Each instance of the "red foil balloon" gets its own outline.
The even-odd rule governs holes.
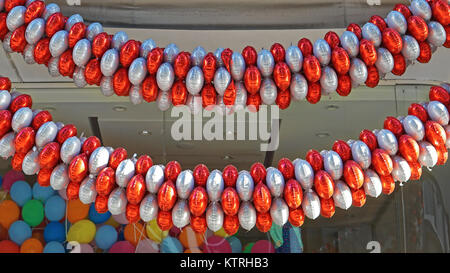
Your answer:
[[[377,59],[377,52],[375,47],[373,43],[367,40],[363,39],[360,42],[360,48],[359,50],[361,58],[365,63],[367,66],[371,66],[374,65]]]
[[[147,172],[149,168],[153,166],[153,162],[150,156],[146,155],[143,155],[139,157],[135,164],[135,172],[138,174],[146,175]],[[126,159],[126,156],[125,157]]]
[[[326,218],[330,218],[334,215],[335,211],[335,206],[333,198],[326,199],[320,198],[321,208],[321,210],[320,211],[322,216]]]
[[[421,178],[422,172],[422,166],[417,162],[408,162],[409,166],[411,170],[411,173],[410,180],[419,180]]]
[[[64,29],[66,23],[66,19],[62,13],[61,12],[57,12],[53,14],[47,19],[45,30],[46,36],[50,38],[57,32]]]
[[[410,105],[408,109],[408,115],[413,115],[420,119],[424,124],[428,119],[428,115],[426,110],[422,105],[417,103],[414,103]]]
[[[216,104],[217,95],[215,90],[213,86],[209,83],[206,83],[203,88],[201,92],[202,101],[202,105],[204,109],[209,109],[215,106]]]
[[[426,140],[436,147],[445,147],[446,139],[446,133],[443,127],[437,122],[429,120],[425,124],[425,132]]]
[[[80,184],[75,182],[71,181],[68,185],[66,189],[66,195],[69,201],[70,200],[75,200],[79,198],[79,194]]]
[[[162,184],[158,191],[157,197],[158,199],[158,204],[159,208],[163,211],[170,211],[173,207],[174,206],[177,199],[177,195],[175,186],[172,181],[168,180]],[[144,190],[145,192],[145,187]]]
[[[207,207],[208,203],[208,196],[206,191],[205,188],[201,186],[197,186],[191,193],[189,197],[189,208],[192,215],[197,216],[201,216],[205,211]]]
[[[365,83],[367,87],[373,88],[377,86],[379,82],[380,76],[379,78],[379,73],[376,67],[372,65],[367,67],[368,74],[367,79]]]
[[[403,42],[400,34],[395,30],[390,28],[386,28],[382,33],[382,42],[383,46],[393,54],[399,54],[401,51],[403,47]]]
[[[389,195],[394,191],[395,187],[395,183],[391,175],[386,175],[388,176],[379,176],[381,181],[382,187],[382,192],[387,195]]]
[[[150,75],[152,76],[147,76],[141,84],[142,95],[144,100],[148,102],[151,102],[156,100],[158,93],[158,86],[154,75]]]
[[[309,103],[314,104],[318,103],[320,101],[321,97],[321,85],[317,82],[308,82],[308,92],[306,98]]]
[[[269,212],[268,214],[267,212],[265,213],[257,213],[256,222],[256,226],[258,230],[264,233],[268,232],[271,229],[272,225],[272,219]]]
[[[364,130],[360,132],[359,139],[365,143],[369,148],[371,151],[375,150],[378,146],[377,139],[374,133],[368,130]]]
[[[12,9],[17,6],[25,6],[26,2],[26,0],[5,0],[4,3],[4,8],[6,12],[8,12]]]
[[[204,57],[202,65],[203,75],[204,73],[204,79],[206,83],[210,83],[213,79],[215,74],[217,63],[217,61],[213,53],[210,52]]]
[[[361,27],[357,24],[355,23],[351,23],[347,28],[347,30],[352,32],[357,36],[360,41],[362,37],[362,31]]]
[[[244,83],[246,88],[248,92],[252,95],[256,94],[259,90],[261,85],[261,81],[262,79],[261,74],[259,70],[256,66],[249,66],[246,70],[244,76]]]
[[[329,45],[332,50],[339,46],[340,44],[340,39],[336,32],[330,31],[325,34],[324,39]]]
[[[342,96],[347,96],[350,94],[352,86],[351,79],[349,75],[347,74],[343,75],[339,75],[338,78],[338,85],[336,90],[339,95]]]
[[[236,191],[233,187],[227,187],[223,192],[221,198],[221,203],[223,211],[226,215],[235,215],[237,214],[239,210],[240,200],[238,195]]]
[[[250,174],[254,182],[257,184],[265,181],[266,175],[267,174],[266,169],[262,163],[257,162],[252,165],[250,169]]]
[[[14,140],[15,151],[18,153],[25,153],[25,154],[34,146],[35,142],[35,130],[31,127],[25,127],[18,132],[15,137]]]
[[[33,55],[36,62],[36,63],[41,64],[47,64],[51,57],[51,54],[49,49],[49,45],[50,39],[48,38],[44,38],[39,41],[38,42],[35,46]]]
[[[332,50],[331,61],[335,70],[338,75],[342,75],[346,74],[349,70],[350,66],[350,59],[348,54],[346,50],[345,50],[341,47],[337,47]]]
[[[116,95],[121,96],[128,96],[131,85],[131,84],[128,77],[128,73],[126,68],[119,68],[115,73],[113,77],[113,88]]]
[[[10,30],[8,30],[6,22],[7,14],[2,12],[1,14],[0,12],[0,40],[4,41],[4,38],[8,32]]]
[[[100,60],[96,59],[91,59],[87,64],[85,68],[84,74],[86,82],[91,85],[100,85],[100,82],[103,76],[101,71],[100,64]]]
[[[289,179],[286,184],[284,190],[284,201],[285,199],[287,205],[292,209],[296,209],[300,206],[303,199],[303,192],[301,187],[299,183],[294,179]]]
[[[208,168],[207,166],[203,164],[199,164],[194,168],[193,173],[194,178],[196,187],[197,186],[200,186],[205,187],[206,185],[207,178],[208,178],[210,173]]]
[[[222,175],[224,182],[225,186],[228,187],[233,187],[235,186],[238,175],[238,171],[236,167],[232,165],[227,165],[223,170]]]
[[[12,115],[10,111],[6,110],[0,110],[0,138],[4,136],[7,132],[11,131],[11,127]]]
[[[94,207],[97,212],[103,214],[101,213],[106,213],[108,210],[108,196],[97,195],[94,203]]]
[[[224,93],[223,98],[223,103],[227,106],[233,106],[235,102],[236,98],[236,88],[234,82],[235,81],[231,81]]]
[[[390,116],[388,116],[385,120],[383,126],[383,128],[388,130],[392,132],[397,138],[401,136],[404,133],[402,124],[397,118]]]
[[[86,26],[83,22],[76,22],[71,28],[69,32],[68,38],[69,42],[69,48],[73,48],[77,42],[84,38],[85,38],[86,34],[87,27]]]
[[[430,101],[438,101],[442,103],[447,106],[449,106],[450,104],[450,96],[448,92],[443,88],[439,86],[432,86],[430,89],[429,93],[429,97]]]
[[[111,39],[109,35],[105,32],[102,32],[95,36],[95,37],[92,42],[92,51],[93,55],[97,58],[101,58],[105,52],[109,49],[110,49],[111,43]]]
[[[24,49],[27,44],[25,37],[25,32],[26,28],[25,26],[21,26],[12,32],[12,34],[10,38],[10,48],[15,52],[22,53]]]
[[[446,26],[444,28],[446,32],[446,40],[444,44],[443,45],[444,47],[449,48],[450,48],[450,25]]]
[[[431,5],[433,16],[440,23],[444,26],[446,26],[450,24],[450,7],[447,1],[439,0],[433,0]]]
[[[276,103],[280,109],[284,110],[285,109],[289,107],[291,100],[291,95],[289,90],[285,90],[281,91],[278,91],[277,97],[276,99]]]
[[[252,66],[256,64],[257,58],[257,53],[255,49],[251,46],[247,46],[243,49],[242,54],[246,64],[246,66]]]
[[[179,80],[177,80],[173,85],[171,89],[172,99],[172,103],[174,106],[183,105],[186,103],[188,94],[187,89],[185,85],[181,79]]]
[[[426,40],[429,32],[427,24],[423,18],[419,16],[412,16],[407,19],[408,31],[418,42],[422,42]]]
[[[435,147],[437,152],[438,158],[437,165],[443,165],[447,162],[448,158],[448,152],[445,146],[437,146],[439,147]]]
[[[304,57],[303,65],[303,69],[305,76],[309,82],[318,82],[321,76],[321,68],[320,64],[318,60],[315,56],[311,55]]]
[[[167,211],[159,211],[157,217],[157,223],[159,227],[162,231],[166,231],[171,229],[173,225],[171,212]]]
[[[120,148],[116,148],[110,156],[109,163],[108,165],[114,170],[116,170],[118,166],[121,162],[127,158],[127,152],[125,148],[119,147]]]
[[[385,150],[381,149],[375,149],[372,153],[372,159],[371,157],[372,165],[373,169],[381,176],[385,176],[390,175],[393,169],[393,162],[390,156]]]
[[[284,158],[280,159],[277,166],[279,170],[283,175],[284,179],[286,180],[290,179],[294,177],[294,166],[291,161],[287,158]]]
[[[263,183],[258,183],[255,188],[253,194],[253,203],[255,207],[256,210],[260,213],[264,213],[269,211],[271,206],[272,199],[270,191],[267,186]]]
[[[129,223],[137,223],[140,219],[140,212],[139,214],[140,206],[136,204],[127,203],[125,215]]]
[[[177,178],[181,171],[181,165],[176,161],[170,161],[166,166],[164,170],[165,176],[168,180],[176,181]]]
[[[406,61],[403,55],[401,54],[395,54],[393,55],[394,63],[394,67],[391,72],[395,75],[400,76],[404,74],[406,70]]]
[[[277,87],[284,91],[288,89],[290,85],[291,79],[291,72],[287,64],[284,62],[279,61],[275,66],[273,72],[273,77]]]
[[[326,171],[320,170],[315,173],[314,182],[314,187],[317,194],[322,198],[323,198],[327,199],[332,197],[334,190],[334,182],[332,178]]]
[[[223,50],[220,57],[222,61],[224,64],[225,68],[229,71],[230,71],[231,60],[232,56],[233,53],[231,49],[228,48]]]
[[[11,162],[11,166],[13,170],[18,171],[22,171],[22,164],[24,159],[26,155],[26,153],[20,153],[16,152],[13,156]]]
[[[234,215],[235,216],[225,215],[224,217],[223,228],[226,233],[231,236],[235,234],[239,229],[239,221],[238,216]],[[192,226],[192,221],[191,224]],[[205,221],[206,223],[206,220]]]
[[[71,124],[67,124],[62,128],[58,132],[56,139],[58,142],[58,143],[62,145],[65,141],[66,140],[69,138],[77,135],[77,129],[75,125]]]
[[[42,150],[40,151],[38,159],[39,159],[39,164],[41,168],[53,168],[56,166],[60,159],[60,144],[57,142],[51,142],[44,146]]]
[[[101,142],[99,138],[95,136],[90,136],[92,137],[88,137],[84,142],[82,146],[82,152],[86,154],[87,157],[91,156],[90,155],[93,151],[101,146]]]
[[[352,189],[357,189],[361,188],[364,182],[364,174],[362,169],[359,164],[352,160],[347,160],[344,165],[343,173],[344,179],[348,186]]]
[[[342,140],[338,140],[336,141],[335,141],[332,147],[332,150],[339,154],[343,162],[352,159],[352,155],[350,146],[344,141]]]
[[[363,188],[358,188],[360,189],[351,189],[352,197],[352,205],[356,207],[363,207],[366,201],[366,195]]]
[[[299,39],[298,46],[301,51],[303,56],[305,57],[311,55],[313,51],[313,46],[310,40],[306,38]]]
[[[115,173],[114,169],[110,167],[106,167],[100,171],[96,179],[96,183],[95,184],[97,193],[103,196],[107,196],[111,193],[115,186]]]
[[[139,57],[140,48],[140,44],[138,41],[132,40],[128,40],[121,48],[119,57],[120,63],[123,67],[128,68],[134,60],[138,57]]]
[[[33,20],[41,16],[45,10],[46,7],[44,2],[42,1],[33,1],[33,2],[29,4],[24,15],[24,20],[25,24],[28,24]]]
[[[409,18],[412,14],[408,7],[406,5],[402,4],[396,4],[393,10],[402,13],[402,15],[406,18],[404,19],[409,19]]]
[[[139,204],[143,198],[146,192],[145,180],[142,174],[137,174],[130,180],[126,188],[126,196],[129,203],[135,205]],[[168,186],[167,188],[168,190],[160,195],[158,191],[158,201],[161,206],[161,209],[166,208],[163,210],[168,210],[172,209],[165,205],[171,205],[172,200],[170,196],[172,194]],[[160,196],[162,201],[159,201]]]
[[[370,22],[374,24],[379,28],[380,32],[383,32],[387,27],[387,25],[384,19],[381,17],[377,15],[375,15],[371,17],[369,21]]]
[[[22,94],[13,99],[10,104],[9,109],[13,115],[18,109],[25,107],[31,108],[32,106],[32,101],[31,96],[30,96],[26,94]]]
[[[11,82],[9,78],[5,77],[0,77],[0,90],[4,90],[11,91]]]
[[[313,169],[316,172],[323,169],[323,159],[319,152],[313,149],[312,149],[308,151],[306,155],[306,159]]]
[[[415,162],[418,160],[419,154],[419,146],[415,139],[410,136],[405,134],[399,137],[398,140],[399,153],[406,161],[411,162]]]
[[[177,55],[177,56],[174,61],[174,70],[176,77],[180,79],[184,79],[186,76],[190,68],[191,61],[190,54],[187,52],[182,52]]]
[[[49,112],[44,110],[45,111],[41,111],[38,113],[36,115],[33,119],[31,126],[32,126],[34,130],[38,130],[43,124],[47,122],[52,121],[52,116]]]
[[[72,50],[67,50],[60,56],[58,65],[60,74],[63,76],[72,77],[76,66],[73,60],[72,54]]]
[[[155,74],[162,63],[164,58],[164,50],[161,48],[157,47],[148,53],[147,62],[147,67],[149,74],[153,75],[154,74]]]
[[[87,154],[82,153],[74,157],[70,163],[68,169],[68,174],[69,178],[73,183],[77,183],[77,184],[81,183],[83,179],[87,176],[89,167],[88,166],[88,159],[86,155]]]
[[[262,100],[259,93],[255,93],[257,94],[249,94],[247,98],[247,106],[250,112],[258,112],[259,110],[259,106],[261,105],[262,101]]]
[[[203,214],[202,216],[195,216],[191,217],[190,223],[193,231],[199,234],[203,234],[206,232],[207,228],[206,218]]]
[[[431,59],[432,54],[430,44],[426,41],[422,42],[419,42],[420,53],[418,58],[416,59],[421,63],[428,63]]]
[[[272,54],[276,63],[281,62],[283,62],[285,59],[285,50],[284,48],[281,44],[277,43],[276,43],[271,46],[270,51]]]
[[[53,172],[53,168],[45,169],[46,168],[41,168],[38,173],[37,178],[38,184],[42,187],[46,187],[50,186],[50,181],[51,173]]]
[[[298,227],[302,226],[304,222],[305,217],[302,208],[299,208],[295,209],[290,209],[289,214],[289,221],[293,226]]]

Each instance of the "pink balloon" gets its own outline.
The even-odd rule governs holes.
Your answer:
[[[80,247],[80,253],[94,253],[94,251],[91,245],[87,244],[81,244]]]
[[[231,245],[229,243],[225,238],[218,236],[214,235],[210,237],[209,237],[204,244],[203,247],[205,253],[232,253]]]
[[[159,248],[158,244],[149,239],[144,239],[140,241],[139,242],[136,248],[136,253],[159,253]]]
[[[25,175],[21,172],[16,171],[14,170],[10,170],[5,174],[3,178],[3,182],[2,186],[5,190],[9,191],[12,185],[17,181],[21,180],[25,180]]]
[[[265,240],[258,240],[253,246],[251,250],[251,253],[274,253],[275,251],[273,244],[269,241]]]
[[[113,219],[118,223],[124,225],[128,224],[129,222],[126,217],[125,213],[122,213],[118,215],[113,215]]]
[[[135,252],[135,248],[130,242],[126,241],[119,241],[115,243],[114,243],[109,250],[109,253],[133,253]]]

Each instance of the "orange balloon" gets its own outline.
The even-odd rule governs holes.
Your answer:
[[[445,146],[446,138],[446,133],[443,127],[438,123],[430,120],[425,123],[425,133],[427,141],[434,145],[435,147],[444,146]]]
[[[424,124],[428,119],[428,116],[427,111],[421,104],[415,103],[413,103],[409,106],[408,111],[408,115],[413,115],[420,119]]]
[[[299,183],[294,179],[291,179],[287,181],[287,182],[284,189],[284,198],[286,202],[287,205],[292,209],[296,209],[300,206],[303,199],[303,192],[301,187]]]
[[[52,116],[50,113],[50,112],[43,110],[45,111],[41,111],[33,118],[32,125],[33,129],[37,131],[43,124],[47,122],[52,121]],[[58,133],[58,136],[60,131],[61,133],[61,129]],[[59,143],[62,144],[62,142]]]
[[[256,224],[256,228],[257,226],[258,230],[264,233],[268,232],[271,229],[272,225],[272,219],[270,213],[267,212],[263,213],[259,213],[258,211],[257,215]]]
[[[345,161],[343,173],[344,179],[347,184],[350,188],[355,190],[361,188],[364,182],[364,175],[362,169],[359,164],[352,160]]]
[[[443,45],[444,47],[449,48],[450,48],[450,25],[448,25],[444,27],[446,34],[446,40],[444,44]]]
[[[205,215],[204,214],[200,216],[192,216],[190,221],[192,229],[197,233],[202,234],[202,235],[206,232],[207,226]],[[225,220],[227,216],[225,214]],[[233,217],[238,217],[236,216],[230,216]]]
[[[339,95],[342,96],[347,96],[350,94],[352,87],[351,79],[349,75],[347,74],[343,74],[345,75],[339,75],[338,78],[338,85],[336,90]]]
[[[126,210],[125,215],[127,219],[130,223],[137,223],[140,219],[140,211],[139,213],[140,206],[135,204],[128,203],[126,207]]]
[[[124,239],[128,241],[135,246],[137,246],[139,242],[140,241],[146,238],[147,238],[146,233],[144,226],[140,223],[139,222],[137,223],[131,223],[126,225],[124,229]]]
[[[50,39],[48,38],[44,38],[37,42],[37,43],[34,50],[33,55],[36,62],[36,63],[41,64],[47,64],[51,57],[52,57],[50,52],[49,47]]]
[[[27,25],[28,24],[33,20],[41,16],[43,13],[46,7],[45,6],[44,1],[33,1],[33,2],[29,4],[26,11],[24,15],[24,21]]]
[[[189,197],[189,207],[190,211],[193,216],[198,216],[202,215],[205,211],[208,204],[208,196],[206,191],[204,187],[198,186],[191,192],[191,193]]]
[[[124,68],[128,68],[131,64],[139,55],[140,46],[140,42],[133,40],[129,40],[121,47],[119,56],[120,62],[120,63]]]
[[[408,162],[409,166],[410,166],[411,172],[410,180],[419,180],[422,174],[422,166],[417,162]]]
[[[397,118],[390,116],[388,116],[385,120],[383,124],[383,128],[386,129],[390,131],[398,138],[403,134],[403,128],[402,124]]]
[[[96,59],[92,59],[86,64],[84,73],[86,82],[90,85],[100,85],[101,79],[103,75],[102,74],[100,66],[100,60]]]
[[[11,224],[19,219],[20,214],[20,210],[16,203],[14,201],[10,200],[5,200],[0,203],[0,215],[1,215],[0,219],[0,223],[4,228],[8,230]]]
[[[92,42],[92,52],[95,57],[100,58],[101,58],[106,51],[110,48],[111,40],[110,36],[105,32],[99,33],[101,34],[96,35]]]
[[[156,100],[157,99],[158,91],[158,87],[155,76],[151,75],[152,76],[147,76],[141,84],[142,94],[143,99],[147,102],[152,102]]]
[[[419,42],[419,46],[420,50],[419,57],[416,59],[421,63],[428,63],[431,59],[432,55],[431,48],[430,44],[426,41],[422,41],[424,42]]]
[[[269,211],[271,206],[272,198],[270,191],[267,186],[263,183],[258,183],[254,190],[253,195],[253,203],[257,212],[264,213]]]
[[[173,67],[174,67],[175,76],[180,79],[184,79],[186,76],[189,70],[191,62],[190,53],[186,52],[180,52],[175,59]]]
[[[95,210],[99,213],[106,213],[108,210],[108,196],[97,195],[95,202]]]
[[[276,99],[276,103],[280,109],[284,110],[285,109],[289,107],[291,100],[291,94],[289,90],[284,90],[282,91],[278,90],[277,98]]]
[[[447,162],[448,158],[448,152],[445,146],[435,146],[437,152],[438,158],[437,164],[439,165],[443,165]]]
[[[16,152],[13,156],[12,160],[11,161],[11,165],[13,170],[18,171],[22,171],[22,164],[24,159],[26,155],[26,153],[20,153]]]
[[[342,140],[339,140],[335,141],[332,147],[332,150],[339,154],[343,162],[344,162],[352,158],[351,150],[350,146],[344,141]]]
[[[399,152],[402,157],[409,162],[415,162],[418,160],[419,154],[419,146],[415,139],[408,135],[402,135],[398,140],[398,142]]]
[[[68,35],[69,44],[69,48],[73,48],[79,40],[85,38],[87,27],[83,22],[76,22],[71,28]]]
[[[59,58],[58,66],[60,74],[63,76],[73,77],[73,74],[76,66],[74,62],[71,49],[68,49],[62,54],[61,55]]]
[[[225,215],[224,218],[223,227],[226,233],[231,236],[235,234],[239,229],[239,220],[237,215],[232,216],[228,215]]]
[[[20,253],[42,253],[43,251],[43,246],[41,242],[38,239],[34,238],[29,238],[23,242],[20,248]]]
[[[122,67],[123,68],[120,68],[114,73],[113,78],[113,87],[114,91],[117,96],[128,96],[131,86],[131,84],[128,77],[128,73],[127,69]]]
[[[190,248],[188,249],[187,249],[183,252],[186,253],[204,253],[198,248]]]
[[[240,201],[239,197],[236,191],[233,187],[227,187],[223,192],[221,197],[221,201],[223,212],[228,215],[235,215],[238,213]]]
[[[18,245],[13,242],[9,240],[2,240],[4,241],[0,241],[0,253],[19,253],[20,251],[20,249]]]
[[[25,38],[25,33],[26,27],[27,26],[23,25],[12,32],[12,34],[10,38],[10,48],[15,52],[17,52],[22,53],[24,49],[27,44],[27,42]]]
[[[388,176],[379,176],[381,181],[382,187],[382,192],[387,195],[389,195],[394,191],[395,187],[395,183],[391,175],[386,175]]]
[[[40,169],[38,174],[37,177],[37,181],[41,187],[46,187],[50,186],[50,178],[54,168],[42,168],[44,169]]]
[[[114,150],[110,157],[109,163],[109,167],[110,167],[115,170],[121,162],[127,158],[127,152],[124,148],[120,147]]]
[[[206,83],[210,83],[212,81],[215,74],[216,66],[217,61],[213,53],[210,52],[204,57],[202,65],[202,70],[204,75],[204,79]]]
[[[12,115],[10,111],[6,110],[1,110],[0,113],[0,138],[4,136],[7,132],[11,131],[11,127]]]
[[[361,207],[365,204],[366,200],[366,195],[363,188],[361,188],[354,190],[355,189],[351,189],[352,197],[352,201],[353,199],[352,205],[356,207]]]
[[[162,48],[157,47],[148,53],[147,62],[148,73],[152,75],[154,75],[157,71],[160,65],[162,64],[164,56],[164,52]]]
[[[202,233],[199,233],[195,232],[191,226],[187,226],[183,228],[182,229],[178,238],[184,248],[190,249],[191,248],[198,248],[202,245],[204,241],[204,237]]]
[[[21,108],[26,107],[32,108],[32,97],[26,94],[22,94],[13,99],[10,104],[9,109],[11,112],[13,114]]]
[[[60,30],[64,29],[65,23],[66,23],[66,19],[62,13],[61,12],[57,12],[53,14],[47,19],[45,30],[46,34],[47,37],[51,38],[54,34]]]
[[[390,156],[385,150],[381,149],[375,149],[372,153],[372,157],[371,159],[373,168],[379,175],[383,176],[390,175],[393,169],[393,164],[392,160]]]
[[[443,88],[439,86],[433,86],[430,88],[429,95],[430,101],[436,100],[446,105],[447,107],[450,103],[450,96],[447,91]]]
[[[323,169],[323,159],[319,152],[316,150],[312,149],[308,151],[305,158],[308,163],[309,163],[315,172],[316,172]]]
[[[321,215],[326,218],[330,218],[334,215],[335,211],[335,206],[333,198],[326,199],[320,198],[321,206]]]
[[[412,14],[410,10],[406,5],[402,4],[396,4],[393,10],[400,12],[406,19],[410,19],[409,18]]]
[[[444,26],[446,26],[450,24],[450,7],[447,1],[439,0],[433,0],[431,6],[433,15],[437,20],[440,23]]]
[[[255,94],[248,94],[247,101],[247,105],[250,112],[257,112],[259,111],[259,107],[261,104],[262,100],[259,92]]]
[[[67,210],[67,217],[69,222],[71,223],[75,223],[86,218],[88,216],[90,204],[84,204],[78,199],[74,199],[76,200],[70,200],[68,201]]]
[[[70,181],[66,189],[66,195],[68,200],[75,200],[79,198],[79,193],[80,185],[82,184],[71,181]]]
[[[165,211],[161,210],[158,212],[157,219],[157,223],[161,230],[164,231],[169,230],[172,228],[173,224],[172,220],[171,211]]]
[[[294,226],[299,227],[303,225],[304,221],[305,218],[304,213],[301,207],[300,207],[296,209],[290,209],[289,216],[289,222]]]
[[[320,197],[324,199],[328,199],[332,197],[334,190],[334,182],[332,178],[326,171],[320,170],[315,174],[314,182],[314,186],[317,193]]]
[[[365,143],[369,148],[372,151],[376,149],[378,145],[377,140],[377,139],[374,133],[368,130],[364,130],[360,132],[359,139]]]

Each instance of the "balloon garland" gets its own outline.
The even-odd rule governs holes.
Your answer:
[[[129,96],[133,104],[156,101],[160,110],[165,111],[172,105],[189,105],[192,110],[201,106],[209,110],[213,105],[242,107],[252,105],[258,110],[261,104],[276,104],[282,109],[286,109],[292,100],[306,100],[313,104],[319,102],[322,96],[336,92],[342,96],[347,96],[353,88],[363,84],[369,87],[376,87],[380,79],[390,72],[397,76],[405,73],[408,64],[413,62],[428,63],[435,49],[441,46],[450,47],[450,7],[445,0],[413,0],[409,7],[398,3],[385,19],[375,14],[362,27],[354,23],[350,24],[340,37],[332,31],[313,43],[304,37],[297,44],[286,49],[279,43],[272,44],[270,50],[264,49],[258,52],[251,46],[244,47],[242,53],[222,48],[208,53],[200,46],[191,52],[181,52],[174,43],[164,48],[157,47],[152,38],[142,42],[130,39],[123,30],[113,35],[107,34],[100,23],[92,23],[87,27],[79,13],[65,18],[57,4],[48,4],[38,1],[5,1],[0,10],[0,35],[5,51],[22,53],[27,63],[46,64],[52,76],[65,76],[73,78],[75,85],[82,87],[88,84],[100,86],[104,95]]]

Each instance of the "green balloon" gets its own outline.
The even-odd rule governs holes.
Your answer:
[[[255,244],[253,241],[252,243],[248,243],[244,248],[243,253],[251,253],[251,250],[254,244]]]
[[[24,221],[32,227],[38,226],[43,221],[44,217],[44,207],[41,201],[33,199],[25,203],[25,204],[22,209],[22,217]]]

